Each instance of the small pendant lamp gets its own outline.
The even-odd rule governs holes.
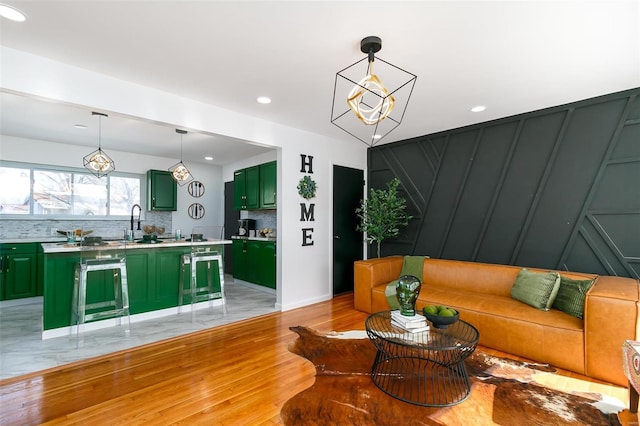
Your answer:
[[[100,178],[107,175],[115,170],[115,163],[101,148],[101,123],[102,117],[108,117],[107,114],[96,112],[92,112],[92,116],[98,116],[99,122],[99,138],[98,136],[99,145],[98,149],[84,157],[83,160],[84,167],[97,177]]]
[[[184,134],[188,134],[186,130],[176,129],[176,133],[180,134],[180,145],[181,149],[180,162],[172,166],[168,169],[172,174],[173,179],[181,186],[182,186],[195,179],[186,166],[183,162],[182,145],[182,139]]]

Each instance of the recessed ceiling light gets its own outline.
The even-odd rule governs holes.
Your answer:
[[[479,105],[471,108],[471,112],[481,112],[485,110],[486,110],[486,106],[482,105]]]
[[[262,104],[267,104],[271,103],[271,99],[269,97],[263,96],[261,96],[257,98],[257,102],[261,103]]]
[[[78,129],[87,129],[87,126],[82,124],[75,124],[74,127]]]
[[[26,20],[26,15],[19,10],[13,7],[4,4],[0,4],[0,16],[1,16],[10,20],[18,22],[22,22]]]
[[[213,159],[214,158],[210,156],[207,156],[203,158],[208,161],[212,161]]]

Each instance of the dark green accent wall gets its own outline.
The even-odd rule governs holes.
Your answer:
[[[428,255],[432,257],[587,272],[639,278],[640,274],[640,88],[626,91],[371,148],[368,152],[369,188],[382,188],[394,177],[400,178],[402,194],[408,201],[408,212],[415,217],[397,239],[382,242],[382,255],[403,254]]]

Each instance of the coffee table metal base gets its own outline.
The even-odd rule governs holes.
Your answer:
[[[384,392],[393,397],[406,402],[427,407],[444,407],[457,404],[467,399],[472,391],[464,360],[474,352],[479,338],[479,332],[472,325],[462,320],[457,321],[446,329],[432,329],[413,333],[395,326],[391,321],[391,311],[385,311],[372,314],[364,321],[367,333],[377,352],[371,371],[371,378],[375,385]]]
[[[457,363],[452,365],[442,365],[427,359],[402,355],[390,355],[378,351],[376,358],[371,371],[371,378],[375,385],[384,392],[393,397],[412,404],[431,407],[441,407],[455,405],[467,399],[470,394],[470,385],[464,362]]]

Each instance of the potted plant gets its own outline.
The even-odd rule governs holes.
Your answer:
[[[398,236],[401,227],[407,226],[412,216],[406,214],[406,200],[398,195],[397,190],[400,183],[399,178],[395,178],[387,184],[387,190],[383,189],[379,190],[371,189],[368,199],[360,201],[360,207],[355,210],[356,214],[360,221],[357,230],[366,233],[368,243],[377,243],[377,257],[380,258],[380,245],[383,240]]]

